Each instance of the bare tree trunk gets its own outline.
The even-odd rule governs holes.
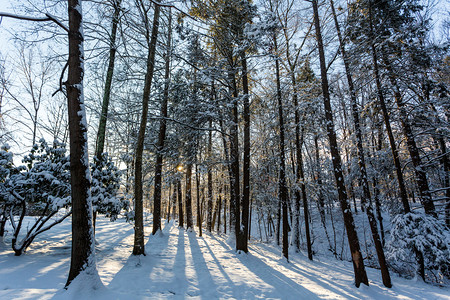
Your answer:
[[[359,240],[356,232],[353,218],[347,196],[342,169],[341,158],[339,153],[331,106],[326,67],[324,51],[321,33],[318,8],[317,0],[312,0],[312,4],[314,12],[314,21],[319,54],[321,74],[322,88],[325,112],[327,133],[329,138],[330,148],[338,193],[342,211],[344,218],[344,222],[346,230],[352,258],[355,276],[355,283],[356,287],[359,287],[361,283],[368,285],[368,280],[360,249]]]
[[[300,137],[300,144],[299,142],[300,149],[297,150],[297,168],[298,178],[300,182],[303,204],[305,227],[308,257],[309,260],[313,260],[313,256],[311,239],[310,235],[309,218],[309,213],[307,197],[306,191],[305,178],[303,166],[303,157],[301,149],[301,145],[303,144],[303,132]]]
[[[248,251],[249,222],[250,185],[250,113],[249,90],[248,84],[247,63],[245,51],[241,54],[242,72],[243,95],[244,97],[243,101],[244,135],[244,146],[243,169],[243,186],[242,209],[242,220],[236,245],[236,250],[241,250],[247,253]]]
[[[208,180],[207,186],[208,194],[207,215],[207,228],[208,232],[212,232],[213,222],[212,223],[213,207],[213,183],[211,165],[209,165],[208,168],[207,180]],[[211,159],[212,155],[212,131],[209,131],[208,140],[208,158]],[[212,126],[212,120],[209,120],[209,128],[213,127]]]
[[[282,208],[282,221],[283,227],[282,238],[282,249],[283,255],[288,261],[289,257],[288,250],[289,245],[288,236],[288,229],[287,200],[288,194],[286,181],[285,168],[285,132],[283,114],[283,110],[281,88],[280,75],[279,58],[275,57],[276,71],[277,100],[278,104],[278,112],[280,132],[280,159],[279,188],[279,192],[280,200]],[[277,45],[277,39],[275,33],[273,37],[275,56],[278,50]]]
[[[171,29],[172,15],[170,9],[169,11],[167,44],[167,48],[165,56],[165,69],[163,97],[161,105],[159,131],[156,153],[155,173],[154,198],[153,227],[152,232],[153,236],[159,230],[161,230],[161,200],[162,178],[163,155],[166,133],[166,119],[168,116],[168,110],[167,112],[169,94],[170,72],[171,48],[171,39],[172,27]]]
[[[221,218],[221,214],[222,198],[222,183],[221,181],[218,193],[218,199],[217,220],[217,232],[220,233]]]
[[[178,207],[178,213],[179,223],[179,227],[183,227],[184,225],[184,220],[183,207],[182,194],[181,179],[178,179],[177,184],[177,189]]]
[[[66,85],[68,105],[70,144],[71,196],[72,194],[72,239],[71,262],[68,278],[66,284],[66,288],[83,270],[88,275],[95,277],[100,281],[96,268],[94,238],[92,220],[92,204],[90,196],[90,177],[88,155],[87,130],[86,114],[84,106],[83,84],[84,66],[83,41],[81,0],[68,0],[69,28],[69,46],[68,77]]]
[[[119,17],[121,9],[121,0],[113,0],[112,3],[114,10],[112,21],[112,25],[110,38],[109,43],[109,56],[108,67],[106,75],[103,97],[102,105],[102,109],[99,122],[99,126],[97,134],[97,139],[96,144],[95,157],[99,160],[101,159],[101,155],[104,151],[104,147],[106,136],[106,126],[107,122],[109,105],[111,90],[112,80],[114,72],[116,50],[116,41],[117,29],[119,21]]]
[[[185,198],[186,218],[187,225],[186,223],[186,229],[191,231],[193,230],[193,226],[192,205],[192,182],[191,184],[192,176],[192,163],[188,162],[186,166],[186,177]]]
[[[197,216],[196,220],[197,222],[197,226],[199,229],[199,236],[202,236],[202,214],[200,196],[200,175],[198,171],[198,166],[196,163],[196,188],[197,186],[196,193],[196,199],[197,207],[196,212],[197,210]]]
[[[144,86],[142,112],[140,125],[139,129],[135,154],[135,185],[134,189],[135,199],[135,224],[134,231],[135,229],[133,255],[145,255],[144,234],[143,205],[142,161],[144,146],[145,130],[146,130],[150,92],[154,71],[155,56],[159,23],[160,5],[155,5],[153,24],[149,45],[147,61],[147,66]]]
[[[232,102],[232,111],[233,123],[231,126],[230,134],[231,138],[230,148],[230,159],[231,163],[230,182],[230,226],[234,227],[234,231],[236,242],[236,248],[237,246],[237,239],[239,238],[240,228],[240,184],[239,153],[239,133],[238,126],[239,122],[238,107],[238,97],[237,86],[234,72],[230,70],[228,75],[230,83],[232,84],[232,89],[233,97],[231,98]]]

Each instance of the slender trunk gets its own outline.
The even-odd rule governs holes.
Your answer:
[[[221,214],[222,198],[221,194],[222,192],[222,188],[220,185],[219,190],[218,202],[217,217],[217,232],[220,233],[221,218]]]
[[[145,255],[144,234],[143,205],[143,187],[142,160],[143,156],[145,132],[147,124],[148,109],[151,87],[154,71],[154,67],[159,21],[160,7],[159,5],[155,5],[153,24],[147,59],[146,73],[144,87],[141,120],[139,129],[135,154],[135,185],[134,189],[135,199],[135,224],[134,231],[135,229],[133,255]]]
[[[331,106],[324,51],[320,26],[317,0],[312,0],[312,2],[314,13],[314,21],[319,54],[321,74],[322,88],[325,112],[327,133],[329,138],[330,148],[339,199],[342,211],[350,249],[352,258],[355,276],[355,283],[356,287],[359,287],[361,283],[368,285],[368,280],[363,261],[363,258],[360,249],[359,240],[355,228],[353,217],[350,208],[346,191],[345,186],[340,155],[339,153]]]
[[[318,134],[315,134],[314,138],[315,150],[316,171],[317,182],[318,188],[318,201],[319,211],[321,218],[322,222],[326,221],[325,220],[325,206],[324,199],[322,191],[322,185],[321,170],[319,153],[318,138]]]
[[[109,56],[108,67],[106,75],[104,91],[103,95],[102,108],[97,135],[95,155],[98,161],[101,159],[101,155],[104,151],[104,147],[106,136],[106,128],[108,113],[111,92],[112,80],[114,72],[116,50],[116,43],[117,29],[119,21],[119,17],[121,9],[121,0],[114,0],[112,4],[114,9],[111,32],[109,43]]]
[[[83,271],[92,276],[98,276],[96,269],[95,256],[95,249],[92,222],[92,204],[90,196],[90,177],[88,155],[87,132],[86,112],[84,106],[83,83],[84,68],[82,16],[81,1],[77,0],[68,0],[69,28],[69,45],[68,78],[66,84],[68,107],[68,111],[70,142],[70,159],[71,181],[72,209],[72,239],[71,262],[68,278],[66,283],[66,287]]]
[[[225,185],[225,191],[224,196],[225,194],[223,201],[223,214],[224,234],[228,233],[227,232],[227,201],[226,197],[227,191],[226,193],[227,189]]]
[[[300,144],[299,142],[300,149],[297,150],[297,167],[298,179],[300,182],[303,204],[305,227],[307,245],[308,257],[309,260],[313,260],[312,246],[310,234],[309,219],[309,213],[307,197],[306,191],[305,178],[303,164],[303,158],[301,148],[302,143],[303,145],[303,132],[300,138]]]
[[[165,56],[165,68],[163,96],[160,113],[159,128],[158,140],[156,150],[156,156],[154,186],[154,200],[153,223],[152,234],[154,235],[159,230],[161,230],[161,200],[163,155],[166,133],[166,119],[168,116],[168,110],[167,112],[169,94],[170,72],[171,46],[171,34],[172,32],[171,27],[172,15],[169,9],[169,11],[167,44],[167,48]]]
[[[362,141],[362,134],[359,117],[359,111],[357,104],[356,94],[348,59],[341,33],[334,6],[333,0],[330,0],[331,7],[340,46],[340,50],[344,63],[348,85],[349,86],[352,112],[355,129],[357,149],[359,170],[360,170],[360,181],[362,185],[364,201],[361,201],[362,207],[366,206],[365,210],[369,220],[372,236],[374,242],[381,271],[384,286],[391,288],[392,286],[391,280],[387,265],[383,248],[378,231],[376,220],[373,211],[370,191],[366,167],[364,151]]]
[[[192,182],[191,184],[192,176],[192,164],[193,163],[189,162],[186,166],[186,177],[185,198],[186,218],[186,226],[187,230],[193,230],[193,226],[192,205]]]
[[[249,90],[248,83],[247,64],[245,52],[242,52],[241,56],[242,70],[243,100],[244,136],[243,176],[243,186],[242,209],[242,222],[239,231],[239,236],[237,239],[236,250],[241,250],[247,253],[248,251],[249,219],[250,186],[250,113]]]
[[[179,223],[179,227],[183,227],[184,225],[184,220],[183,207],[182,194],[181,179],[178,179],[177,184],[177,189],[178,207],[178,213]]]
[[[236,242],[236,250],[239,250],[237,248],[240,230],[240,185],[239,154],[239,135],[238,124],[239,120],[238,109],[238,95],[235,75],[231,70],[229,73],[229,80],[232,85],[232,91],[233,95],[232,100],[232,111],[233,123],[231,126],[230,134],[231,138],[230,148],[231,173],[230,180],[230,222],[230,226],[234,227],[234,231]]]
[[[213,226],[212,218],[213,212],[213,183],[211,166],[208,166],[208,170],[207,179],[208,180],[207,187],[208,193],[207,214],[207,228],[208,232],[212,232]],[[210,160],[212,156],[212,131],[209,131],[208,142],[208,156]],[[212,122],[210,119],[209,124],[210,129],[212,126]]]
[[[383,220],[381,212],[381,208],[380,191],[378,185],[378,179],[376,174],[373,178],[373,184],[374,196],[376,207],[377,218],[379,223],[381,235],[382,244],[384,247],[385,243],[385,236],[384,231]],[[381,127],[380,129],[379,127],[378,134],[378,139],[376,147],[377,151],[380,152],[382,148],[382,137],[383,139]],[[373,143],[375,146],[375,141]]]
[[[278,113],[280,132],[280,153],[279,186],[279,195],[282,208],[282,225],[283,230],[282,235],[282,249],[283,255],[287,260],[289,259],[288,248],[289,244],[288,239],[288,219],[287,210],[288,212],[287,203],[288,192],[287,188],[285,171],[285,132],[283,114],[283,109],[281,89],[280,74],[279,59],[277,56],[275,61],[276,67],[276,80],[278,109]],[[275,55],[278,50],[277,45],[277,39],[275,33],[273,37]]]
[[[199,229],[199,236],[202,236],[202,220],[201,216],[202,214],[201,210],[200,197],[200,175],[198,171],[198,166],[196,163],[196,184],[197,190],[196,188],[197,212],[197,226]]]

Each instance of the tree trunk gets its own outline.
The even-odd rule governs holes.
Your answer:
[[[208,169],[207,180],[208,180],[207,187],[208,192],[207,215],[207,228],[208,232],[212,232],[213,222],[212,223],[213,207],[213,182],[212,175],[211,164],[208,165]],[[210,160],[212,157],[212,131],[209,131],[208,138],[208,159]],[[212,126],[212,122],[213,121],[209,120],[209,128],[213,127]]]
[[[243,186],[242,209],[242,221],[239,232],[239,236],[237,239],[236,250],[241,250],[247,253],[248,251],[249,218],[250,189],[250,113],[249,90],[248,84],[247,63],[245,51],[243,51],[241,55],[242,70],[243,100],[244,136],[243,178]]]
[[[288,236],[288,228],[287,201],[288,193],[286,181],[285,168],[285,132],[283,114],[283,110],[281,88],[280,75],[279,58],[277,57],[275,58],[276,70],[277,101],[278,107],[278,112],[280,132],[280,156],[279,191],[279,195],[282,208],[282,221],[283,227],[282,238],[282,249],[283,255],[288,261],[289,257],[288,250],[289,245]],[[273,38],[275,55],[277,55],[278,48],[277,47],[277,39],[274,33]]]
[[[231,163],[230,184],[230,226],[234,227],[234,231],[236,243],[236,251],[238,243],[237,240],[239,238],[240,228],[240,185],[239,154],[239,133],[238,126],[239,122],[238,107],[238,97],[237,86],[234,72],[230,70],[228,75],[230,83],[232,84],[232,89],[233,97],[231,98],[232,102],[232,110],[233,124],[231,125],[230,136],[231,140],[230,147],[230,159]]]
[[[192,177],[192,163],[188,162],[186,166],[186,177],[185,198],[186,218],[186,228],[191,231],[193,230],[193,226],[192,205],[192,185],[191,181]]]
[[[134,190],[135,202],[135,224],[134,231],[135,229],[133,255],[145,255],[144,234],[143,205],[142,161],[144,146],[145,133],[147,122],[149,100],[151,87],[154,71],[155,56],[159,23],[160,5],[155,5],[153,24],[150,42],[148,52],[146,72],[143,95],[143,100],[141,120],[139,129],[135,154],[135,186]]]
[[[110,99],[112,80],[114,72],[116,50],[116,41],[117,29],[119,21],[119,17],[121,9],[121,0],[114,0],[112,4],[114,9],[110,39],[109,43],[110,43],[108,67],[106,75],[103,97],[102,105],[102,109],[99,122],[99,126],[97,136],[95,155],[98,161],[101,159],[101,155],[104,151],[104,147],[106,136],[106,128],[108,113]]]
[[[317,0],[312,0],[312,4],[314,12],[314,22],[319,53],[323,97],[324,103],[326,123],[327,133],[329,138],[330,148],[338,193],[342,211],[350,249],[352,258],[355,276],[355,283],[356,287],[359,287],[361,283],[368,285],[368,280],[363,261],[363,258],[360,249],[359,240],[356,232],[353,218],[347,196],[342,169],[341,159],[338,148],[336,135],[330,101],[330,97],[328,84],[326,64],[320,26]]]
[[[154,235],[159,230],[161,230],[161,200],[162,178],[163,155],[166,133],[166,118],[169,116],[167,111],[169,94],[170,72],[171,46],[171,35],[172,31],[171,27],[172,15],[169,9],[167,45],[167,51],[164,58],[165,60],[165,68],[163,97],[161,105],[158,140],[156,150],[155,176],[154,181],[155,181],[154,190],[154,200],[153,223],[152,234]]]
[[[196,187],[197,187],[196,191],[197,215],[196,222],[197,220],[197,226],[199,229],[199,236],[202,236],[202,214],[200,196],[200,175],[198,171],[198,164],[196,164]]]
[[[80,0],[68,0],[69,28],[69,46],[68,77],[66,85],[68,104],[69,131],[70,137],[70,160],[71,182],[72,210],[72,239],[71,262],[68,278],[65,286],[68,287],[73,280],[83,271],[88,275],[100,281],[96,268],[94,239],[92,223],[92,204],[90,196],[90,178],[88,154],[87,131],[87,125],[83,91],[84,60],[83,45],[84,40],[82,30],[82,13]]]
[[[299,142],[300,149],[297,150],[297,167],[298,179],[300,183],[303,202],[305,229],[307,246],[308,258],[309,260],[313,260],[312,246],[310,234],[309,221],[309,213],[307,197],[306,191],[305,178],[303,166],[303,158],[301,148],[302,143],[303,145],[303,132]]]
[[[184,225],[184,220],[183,207],[182,194],[181,179],[178,179],[177,184],[177,189],[178,207],[178,213],[179,223],[179,227],[183,227]]]

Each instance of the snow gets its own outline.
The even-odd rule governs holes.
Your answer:
[[[281,258],[281,251],[278,246],[251,241],[248,254],[236,254],[227,241],[227,236],[204,233],[202,237],[177,227],[176,223],[163,222],[163,230],[154,236],[147,237],[146,250],[147,256],[131,256],[133,241],[133,227],[122,218],[113,223],[103,216],[97,218],[96,238],[98,242],[96,246],[96,255],[98,271],[104,287],[97,282],[87,282],[91,277],[84,275],[74,281],[67,291],[63,289],[70,265],[70,243],[71,224],[69,219],[42,234],[23,256],[15,257],[10,247],[11,229],[0,246],[0,299],[187,299],[331,299],[449,299],[450,289],[430,285],[417,280],[407,280],[392,274],[394,287],[390,289],[383,287],[378,269],[367,268],[370,283],[369,287],[356,288],[353,284],[353,270],[350,262],[336,260],[330,257],[318,256],[311,262],[301,253],[290,253],[290,264]],[[145,226],[150,229],[150,219]]]

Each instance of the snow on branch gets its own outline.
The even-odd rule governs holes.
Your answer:
[[[48,13],[45,14],[46,17],[38,18],[19,15],[9,13],[1,12],[0,13],[0,17],[6,17],[18,19],[22,20],[35,21],[41,22],[50,21],[54,22],[56,24],[67,32],[69,32],[69,30],[67,26],[66,26],[58,20],[55,17]]]

